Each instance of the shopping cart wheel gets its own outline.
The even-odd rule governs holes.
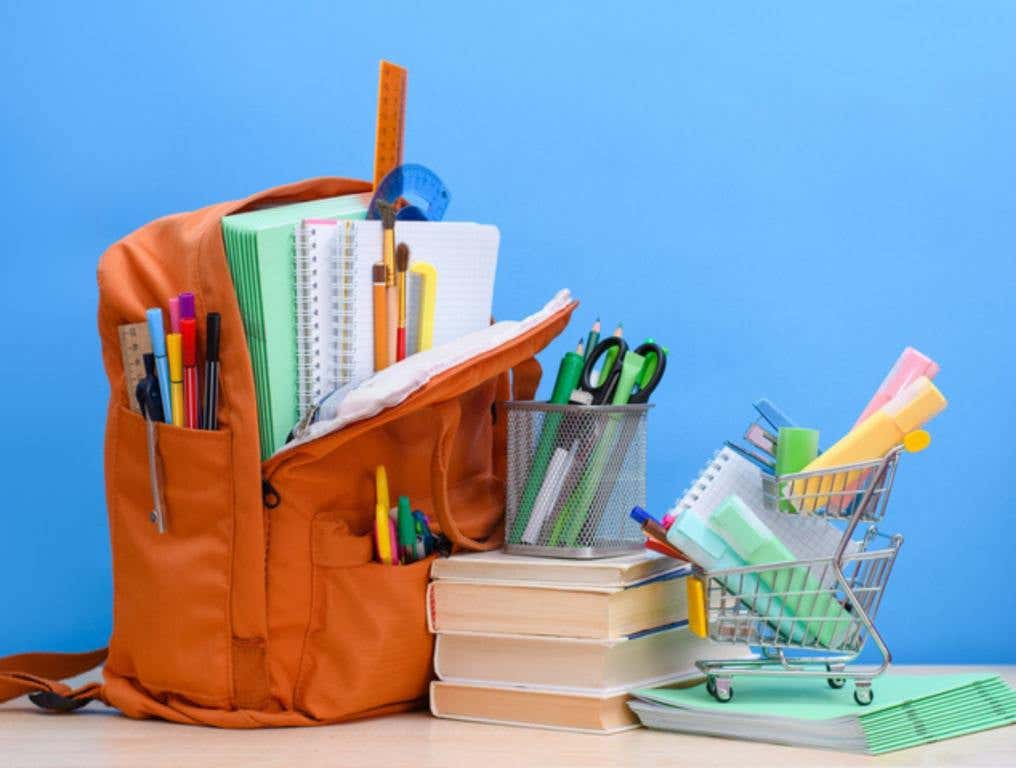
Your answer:
[[[716,683],[715,678],[711,675],[707,676],[706,685],[707,692],[712,696],[716,697]]]
[[[855,685],[854,696],[855,701],[858,705],[865,706],[869,705],[873,700],[873,692],[870,687],[870,685],[860,686]]]
[[[733,697],[733,693],[731,680],[727,679],[718,679],[715,684],[715,691],[714,696],[717,701],[722,703],[729,702]]]
[[[826,679],[829,687],[833,689],[840,689],[844,687],[846,682],[846,678],[840,677],[830,677]],[[842,672],[844,668],[843,665],[838,665],[826,664],[827,671],[831,673]]]

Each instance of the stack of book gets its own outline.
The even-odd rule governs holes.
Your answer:
[[[687,628],[686,577],[691,567],[668,558],[642,553],[592,562],[515,556],[493,551],[435,560],[428,595],[428,621],[436,639],[434,666],[438,680],[431,683],[431,712],[438,717],[604,733],[638,727],[639,721],[627,705],[629,690],[695,678],[695,660],[746,655],[746,649],[712,644],[691,634]]]

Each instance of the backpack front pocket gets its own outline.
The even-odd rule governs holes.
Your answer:
[[[119,405],[112,410],[108,437],[111,461],[107,484],[114,571],[114,624],[107,666],[109,673],[134,680],[154,695],[173,694],[205,707],[228,707],[231,699],[230,630],[229,616],[231,555],[233,546],[233,474],[230,430],[190,430],[159,423],[156,429],[167,530],[161,534],[152,519],[153,497],[145,422],[141,416]]]
[[[426,696],[431,670],[433,640],[426,626],[425,595],[432,557],[409,565],[392,566],[369,562],[372,554],[371,536],[342,535],[328,515],[314,520],[312,536],[313,564],[312,607],[295,695],[295,707],[318,720],[335,720],[380,713],[414,705]]]

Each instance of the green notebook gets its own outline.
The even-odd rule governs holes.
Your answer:
[[[282,446],[299,417],[297,378],[297,328],[295,294],[295,228],[302,220],[310,218],[365,219],[370,194],[356,194],[264,209],[223,217],[222,226],[226,253],[243,321],[254,374],[258,413],[261,456],[266,459]]]
[[[857,705],[847,689],[833,691],[816,678],[734,677],[734,699],[723,704],[713,699],[702,685],[689,688],[636,689],[631,707],[646,726],[689,733],[879,754],[1016,723],[1016,692],[997,675],[976,673],[949,675],[908,675],[888,673],[873,680],[874,703],[864,707]]]

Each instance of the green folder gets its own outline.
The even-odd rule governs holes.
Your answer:
[[[266,459],[281,447],[298,420],[297,324],[295,300],[295,229],[304,218],[365,219],[370,194],[355,194],[263,209],[224,217],[222,225],[226,254],[243,321],[254,375],[259,423],[259,433],[262,459]]]
[[[734,677],[735,696],[730,702],[716,702],[703,687],[639,689],[632,693],[638,700],[630,705],[647,726],[677,731],[879,754],[1016,723],[1016,692],[997,675],[982,673],[939,675],[911,675],[888,673],[872,681],[873,704],[859,707],[847,691],[829,689],[820,678]]]

